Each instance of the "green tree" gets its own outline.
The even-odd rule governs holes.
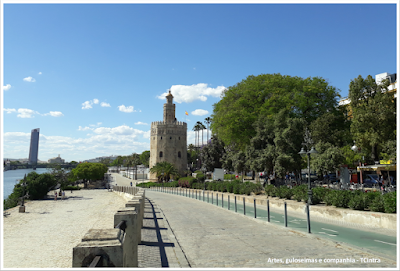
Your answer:
[[[335,146],[340,147],[351,144],[352,140],[350,131],[350,127],[351,121],[347,118],[343,108],[339,108],[332,111],[323,114],[310,124],[310,130],[313,141],[316,143],[320,142],[329,143]]]
[[[395,140],[396,120],[396,106],[394,100],[394,92],[388,92],[389,80],[384,80],[378,85],[373,77],[369,75],[364,79],[361,75],[350,82],[349,89],[349,96],[353,119],[351,125],[351,132],[356,144],[362,148],[367,148],[371,150],[371,158],[374,162],[379,160],[379,155],[384,143],[390,140]]]
[[[164,161],[165,162],[160,162],[158,163],[150,169],[150,173],[156,173],[157,179],[158,177],[159,182],[163,182],[163,181],[167,182],[170,180],[171,176],[176,176],[178,175],[178,171],[173,164],[169,163]]]
[[[342,151],[339,147],[335,146],[330,143],[320,141],[315,145],[315,149],[318,151],[318,155],[312,155],[310,162],[310,167],[316,170],[319,175],[322,175],[338,170],[340,166],[344,160],[344,156]]]
[[[308,78],[304,79],[299,77],[283,76],[279,74],[262,74],[257,76],[249,76],[244,80],[237,84],[228,88],[222,93],[220,101],[213,105],[214,107],[212,117],[211,129],[228,145],[233,143],[237,144],[238,148],[244,150],[256,132],[253,124],[261,117],[265,118],[275,115],[282,109],[287,109],[291,117],[295,117],[304,119],[308,125],[313,121],[326,112],[332,110],[336,107],[338,94],[335,88],[328,85],[326,81],[319,77]]]
[[[45,196],[46,196],[50,189],[54,187],[58,182],[54,175],[50,173],[46,173],[38,174],[36,172],[32,172],[27,175],[27,189],[29,193],[30,199],[35,200],[41,199]]]
[[[85,188],[87,187],[87,182],[90,181],[102,180],[104,178],[104,174],[108,171],[108,169],[104,164],[96,163],[80,163],[77,167],[71,170],[72,174],[72,179],[75,181],[79,180],[83,180]]]
[[[218,137],[217,136],[213,136],[211,140],[211,144],[208,144],[204,146],[201,150],[201,154],[203,166],[205,166],[206,170],[209,171],[213,171],[215,167],[216,168],[222,168],[222,158],[225,152],[225,147],[222,141],[218,139]]]
[[[196,148],[193,144],[189,144],[188,146],[187,153],[187,158],[188,164],[194,165],[193,166],[193,167],[197,166],[197,159],[199,159],[199,154],[196,150]]]
[[[115,158],[111,165],[112,166],[114,166],[118,168],[118,172],[119,171],[121,166],[123,165],[124,161],[125,158],[122,156],[117,156],[116,160]]]
[[[380,155],[384,160],[392,160],[392,164],[396,162],[396,147],[397,143],[396,140],[390,140],[382,144],[382,151]]]
[[[54,178],[59,185],[60,183],[60,189],[63,190],[64,190],[65,187],[73,183],[74,181],[73,177],[71,176],[71,172],[66,171],[66,170],[59,165],[57,165],[53,167],[50,173]]]
[[[143,151],[140,155],[139,159],[141,164],[145,165],[143,166],[149,167],[149,161],[150,155],[150,151]]]

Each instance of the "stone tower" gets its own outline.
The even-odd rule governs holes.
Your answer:
[[[187,123],[183,122],[177,121],[175,117],[175,104],[173,104],[173,96],[170,90],[166,97],[167,102],[163,106],[163,121],[151,122],[150,151],[150,156],[149,167],[152,168],[156,163],[165,161],[174,165],[182,175],[187,168]],[[155,174],[150,174],[150,180],[154,181],[158,180]]]

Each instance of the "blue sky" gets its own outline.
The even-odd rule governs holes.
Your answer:
[[[145,4],[4,4],[2,93],[3,97],[3,158],[28,158],[29,152],[30,130],[40,127],[39,159],[45,161],[60,154],[67,161],[78,161],[106,155],[125,155],[149,150],[149,133],[151,121],[162,121],[166,93],[170,88],[175,98],[177,120],[188,122],[188,143],[194,143],[194,134],[191,130],[197,121],[202,121],[212,113],[214,103],[218,102],[222,89],[234,85],[249,76],[270,73],[304,77],[324,77],[344,97],[348,95],[348,84],[357,76],[375,75],[383,72],[396,73],[396,43],[397,39],[396,18],[396,5],[390,4]]]

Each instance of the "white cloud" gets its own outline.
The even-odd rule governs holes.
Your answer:
[[[203,116],[208,114],[210,113],[206,110],[201,109],[197,109],[191,112],[192,115],[200,116]]]
[[[48,113],[44,114],[45,116],[49,115],[55,117],[60,117],[65,115],[61,114],[63,113],[59,111],[51,111]]]
[[[37,73],[40,75],[43,73],[41,72]]]
[[[5,91],[6,91],[10,89],[11,87],[10,83],[9,85],[8,83],[7,85],[2,87],[4,92]]]
[[[83,129],[80,125],[78,129],[80,131],[93,130],[93,128],[87,127],[83,127]]]
[[[133,106],[129,106],[127,107],[124,105],[120,105],[119,107],[118,105],[119,111],[127,113],[135,112],[137,111],[135,111]]]
[[[39,159],[46,160],[56,155],[53,154],[61,154],[61,157],[69,161],[73,160],[80,161],[101,156],[114,154],[127,155],[134,152],[139,153],[149,149],[149,140],[145,138],[149,131],[143,131],[131,128],[125,125],[112,128],[103,127],[103,133],[92,134],[86,137],[81,138],[77,138],[62,136],[48,136],[44,134],[40,133],[40,142],[45,143],[40,146]],[[22,158],[27,156],[26,151],[26,146],[29,147],[30,131],[28,133],[14,132],[9,132],[4,134],[4,153],[5,157],[18,158]]]
[[[222,91],[225,90],[225,86],[220,86],[213,88],[208,87],[208,84],[202,83],[194,85],[174,85],[170,87],[171,92],[174,97],[174,101],[178,103],[183,103],[181,102],[189,103],[198,100],[203,101],[207,101],[207,96],[220,97]],[[159,99],[165,99],[165,97],[168,93],[168,91],[156,97]]]
[[[133,123],[136,125],[147,125],[149,124],[145,123],[138,121],[140,122]]]
[[[37,114],[39,113],[35,111],[30,109],[23,108],[19,108],[17,111],[18,113],[17,117],[24,118],[31,118],[35,117],[32,115]]]
[[[92,108],[91,104],[93,104],[89,101],[84,101],[86,102],[82,103],[82,109],[88,109]]]
[[[16,112],[16,109],[8,109],[4,108],[3,110],[7,112],[7,114],[9,114],[13,112]]]
[[[22,80],[29,82],[35,82],[36,80],[32,77],[30,76],[25,78]]]
[[[92,100],[86,101],[83,103],[82,104],[82,109],[91,109],[93,104],[99,104],[99,100],[95,98]],[[103,102],[100,105],[103,107],[110,107],[110,104]]]

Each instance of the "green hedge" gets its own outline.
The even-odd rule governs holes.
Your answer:
[[[359,190],[334,190],[322,187],[312,187],[313,196],[312,199],[312,204],[324,203],[327,205],[331,205],[342,208],[350,208],[356,210],[369,210],[377,212],[397,213],[396,198],[396,192],[390,192],[383,195],[377,191],[366,192]],[[262,189],[261,184],[257,184],[250,182],[242,182],[238,180],[230,181],[217,182],[219,181],[205,182],[206,190],[248,195],[252,193],[258,194]],[[307,202],[308,198],[307,189],[307,185],[303,184],[289,188],[286,186],[275,187],[274,185],[267,185],[264,192],[269,196]],[[185,180],[190,184],[189,188],[196,189],[204,189],[204,182],[199,182],[196,178],[189,177],[189,179],[180,179],[181,182],[176,181],[168,183],[164,183],[164,187],[185,187]],[[142,183],[137,186],[143,187],[162,186],[162,184],[156,183]],[[10,197],[9,201],[15,200]]]

